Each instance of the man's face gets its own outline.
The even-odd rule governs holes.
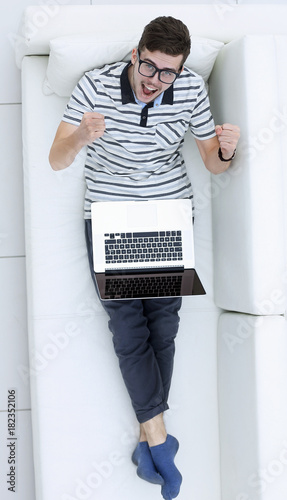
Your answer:
[[[131,86],[138,100],[147,103],[153,101],[156,97],[169,88],[171,84],[162,83],[159,79],[159,75],[158,72],[152,77],[142,75],[138,72],[139,64],[137,53],[137,49],[133,49],[131,58],[132,66],[130,66],[128,75]],[[153,65],[158,69],[161,69],[173,71],[177,73],[180,72],[182,59],[182,55],[176,56],[171,56],[159,51],[150,52],[145,48],[140,54],[140,59]]]

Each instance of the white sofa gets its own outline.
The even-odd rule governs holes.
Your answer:
[[[83,166],[85,150],[80,153],[71,167],[61,172],[53,172],[48,163],[48,153],[68,97],[47,92],[46,74],[50,50],[49,41],[59,36],[95,33],[105,42],[133,40],[151,18],[160,15],[173,15],[184,20],[194,35],[224,42],[208,82],[213,112],[217,124],[227,121],[241,125],[241,138],[236,158],[229,171],[219,176],[212,176],[205,170],[191,136],[186,139],[185,156],[195,193],[195,240],[197,269],[207,291],[207,296],[186,298],[183,303],[169,411],[166,415],[167,430],[177,436],[181,444],[176,460],[184,479],[179,498],[186,500],[285,500],[287,488],[287,335],[285,316],[286,304],[286,204],[283,194],[287,192],[285,149],[287,135],[286,58],[287,40],[285,23],[287,6],[234,6],[219,4],[210,5],[153,5],[152,10],[143,6],[75,6],[43,5],[26,8],[16,48],[17,60],[23,71],[23,138],[30,367],[34,453],[37,500],[123,500],[161,499],[160,488],[138,479],[130,457],[137,441],[137,425],[118,367],[105,314],[97,300],[89,273],[83,230],[82,208],[84,191]]]

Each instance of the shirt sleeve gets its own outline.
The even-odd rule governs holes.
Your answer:
[[[212,114],[210,108],[210,103],[206,88],[204,83],[202,79],[202,84],[200,87],[197,97],[196,103],[193,109],[191,117],[190,125],[190,129],[192,134],[195,138],[199,140],[203,140],[211,138],[216,136],[215,130],[215,126]]]
[[[67,104],[63,115],[62,120],[68,123],[78,126],[80,125],[82,118],[84,113],[89,112],[93,112],[95,107],[96,93],[96,89],[91,73],[86,73],[79,81],[72,94]]]

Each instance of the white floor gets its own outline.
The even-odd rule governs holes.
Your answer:
[[[0,121],[1,127],[0,144],[1,152],[0,175],[0,314],[1,321],[0,338],[1,345],[0,356],[0,427],[1,442],[0,455],[0,470],[2,471],[0,485],[0,500],[7,500],[13,497],[16,500],[35,500],[34,486],[29,383],[29,363],[28,359],[25,272],[25,250],[23,212],[23,193],[21,127],[21,74],[14,62],[13,44],[17,42],[18,28],[23,10],[28,4],[39,4],[39,10],[47,16],[52,15],[53,9],[62,4],[94,4],[103,2],[84,0],[73,1],[65,0],[39,0],[33,3],[26,0],[14,0],[3,5],[0,20],[1,48],[0,58],[1,64],[0,95]],[[13,439],[7,433],[14,417],[7,412],[9,391],[12,396],[15,390],[16,404],[16,427]],[[13,446],[16,450],[15,460],[16,482],[16,490],[14,494],[8,489],[12,484],[8,483],[10,468],[14,461]],[[216,3],[231,5],[238,3],[271,3],[257,0],[251,1],[222,0]],[[211,1],[183,1],[180,3],[215,3]],[[272,3],[287,3],[287,0],[278,0]],[[125,1],[134,5],[141,2]],[[109,1],[108,3],[121,3],[118,1]],[[8,428],[8,417],[12,419]]]

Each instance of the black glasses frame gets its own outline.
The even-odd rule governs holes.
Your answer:
[[[159,69],[153,64],[146,61],[140,59],[139,55],[138,53],[137,57],[139,64],[138,68],[138,72],[143,76],[148,77],[154,77],[156,73],[158,73],[158,77],[161,82],[167,84],[173,84],[176,79],[180,76],[180,73],[178,73],[172,70],[160,69]],[[143,74],[140,70],[141,66],[143,63],[148,65],[154,68],[154,70],[152,74],[148,75]],[[161,74],[167,71],[174,75],[174,80],[171,82],[167,82],[161,79]]]

